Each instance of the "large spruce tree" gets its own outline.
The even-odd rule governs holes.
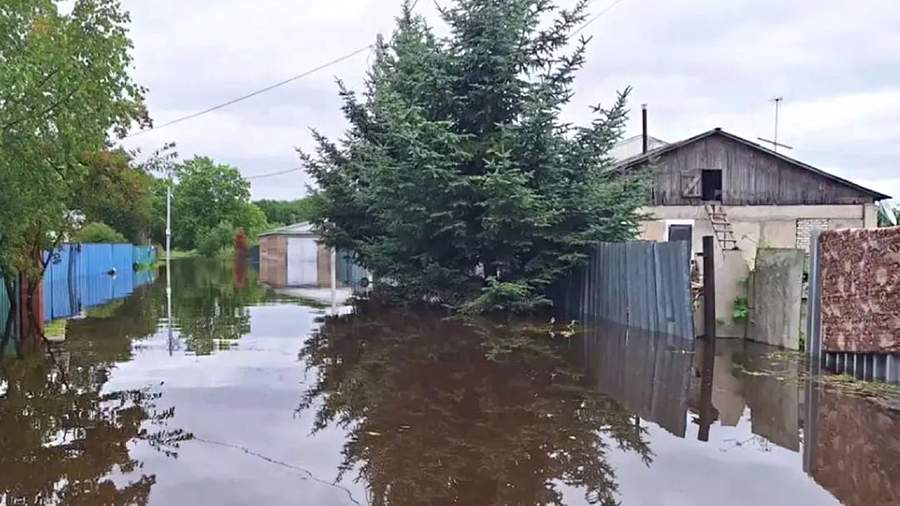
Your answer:
[[[571,10],[558,10],[550,0],[459,0],[440,12],[450,34],[440,38],[406,2],[391,40],[377,42],[375,59],[362,97],[340,84],[344,113],[351,127],[339,144],[316,134],[319,146],[315,154],[302,154],[308,170],[317,183],[321,210],[318,222],[328,243],[355,252],[360,262],[411,300],[438,302],[469,311],[526,311],[549,302],[546,293],[552,282],[585,259],[590,243],[600,240],[624,240],[634,237],[646,187],[640,179],[613,171],[609,150],[620,137],[626,117],[627,88],[610,107],[593,107],[595,118],[589,126],[576,126],[561,121],[560,111],[572,98],[574,76],[584,63],[588,39],[573,40],[573,33],[586,20],[588,0],[581,1]]]

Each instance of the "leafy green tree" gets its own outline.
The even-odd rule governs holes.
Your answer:
[[[900,208],[895,208],[883,203],[878,207],[878,227],[893,227],[900,223]]]
[[[269,225],[290,225],[303,222],[309,222],[313,220],[318,213],[317,200],[315,197],[311,196],[291,201],[267,200],[260,200],[254,203],[265,213]]]
[[[607,108],[593,107],[595,118],[589,126],[575,126],[560,120],[560,111],[572,99],[575,74],[584,63],[588,40],[573,41],[570,34],[586,19],[588,2],[582,0],[571,10],[558,10],[547,0],[457,0],[440,11],[450,34],[439,38],[421,17],[414,15],[407,0],[391,41],[380,41],[362,98],[340,85],[344,113],[350,125],[346,138],[335,144],[319,134],[316,154],[301,153],[308,171],[318,184],[321,212],[316,219],[328,244],[353,251],[364,266],[403,289],[400,293],[414,301],[432,300],[470,311],[527,310],[549,303],[546,293],[553,282],[585,259],[589,244],[599,240],[624,240],[634,237],[647,190],[644,178],[614,171],[608,152],[621,135],[626,116],[627,89]]]
[[[86,175],[75,189],[71,209],[82,214],[87,222],[102,222],[121,232],[131,243],[140,244],[147,240],[153,210],[152,193],[153,177],[140,167],[133,164],[132,156],[123,150],[92,152],[82,157],[87,170]]]
[[[203,236],[224,222],[243,229],[251,239],[256,238],[266,227],[265,215],[260,209],[250,202],[250,183],[242,177],[238,169],[225,164],[216,164],[213,160],[203,157],[196,157],[177,166],[175,171],[178,178],[174,187],[173,210],[173,239],[177,247],[184,249],[194,249],[198,247]],[[165,187],[158,187],[164,199]]]
[[[54,0],[5,0],[0,11],[0,167],[0,186],[3,190],[3,201],[0,207],[0,271],[7,280],[20,273],[35,281],[42,276],[44,265],[36,261],[40,249],[50,249],[67,235],[75,224],[68,205],[87,172],[81,155],[106,149],[109,132],[122,136],[135,120],[145,125],[148,121],[143,103],[143,91],[130,77],[132,45],[127,33],[128,15],[122,10],[118,0],[75,0],[70,13],[61,14]]]
[[[128,241],[123,235],[108,225],[98,222],[89,224],[77,232],[74,237],[76,242],[85,243],[127,243]]]
[[[230,222],[220,222],[217,226],[204,232],[199,239],[197,246],[197,251],[202,255],[208,257],[214,257],[218,255],[233,243],[235,232],[235,228]]]
[[[231,232],[232,239],[238,229],[243,230],[247,238],[253,241],[257,241],[259,234],[268,229],[269,225],[265,214],[259,207],[252,203],[243,203],[238,214],[232,218],[235,229]]]

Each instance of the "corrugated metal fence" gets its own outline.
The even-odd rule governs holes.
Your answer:
[[[136,246],[129,244],[63,244],[53,252],[43,280],[43,316],[45,321],[74,316],[86,309],[128,296],[137,287],[152,281],[153,275],[151,271],[138,269],[142,265],[147,265],[155,261],[155,250],[149,246]]]
[[[1,276],[0,279],[0,336],[2,336],[6,329],[6,326],[9,315],[10,303],[6,289]],[[2,353],[1,349],[0,353]]]
[[[355,262],[351,253],[342,251],[338,251],[336,255],[336,278],[337,282],[345,286],[354,287],[360,287],[363,279],[366,278],[368,282],[366,270]]]
[[[688,242],[669,242],[663,243],[639,241],[621,243],[597,243],[587,265],[568,280],[562,305],[567,308],[572,316],[584,320],[602,319],[653,332],[691,339],[695,338],[690,287],[690,251]]]

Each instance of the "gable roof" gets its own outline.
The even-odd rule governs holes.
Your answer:
[[[834,175],[817,168],[784,155],[759,144],[727,132],[718,127],[688,139],[656,148],[647,152],[621,161],[614,166],[619,169],[628,168],[644,163],[654,158],[715,135],[721,136],[733,141],[775,157],[798,168],[811,172],[834,182],[848,187],[872,197],[877,201],[890,199],[892,197],[864,187],[850,181]]]
[[[318,233],[310,223],[303,222],[279,228],[260,234],[260,237],[279,235],[294,236],[318,236]]]

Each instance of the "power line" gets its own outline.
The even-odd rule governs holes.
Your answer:
[[[203,110],[183,116],[154,127],[129,134],[124,138],[130,138],[142,135],[149,132],[162,129],[224,108],[246,100],[296,81],[349,59],[365,51],[373,49],[373,45],[370,44],[302,73],[228,101],[215,105]],[[571,34],[574,36],[581,32],[624,0],[615,0],[591,18]],[[412,5],[413,10],[420,3],[416,0]]]
[[[600,18],[617,5],[624,0],[614,0],[614,1],[587,21],[581,26],[572,33],[573,36],[578,34]]]
[[[296,167],[294,168],[280,171],[258,175],[246,177],[245,179],[250,180],[260,179],[278,176],[295,172],[303,171],[304,169],[301,167]]]
[[[329,67],[349,59],[365,51],[369,50],[373,47],[371,44],[366,46],[307,71],[284,80],[249,93],[239,97],[194,113],[183,116],[149,129],[139,131],[126,136],[126,138],[134,137],[192,119],[221,109],[275,89],[303,78]]]

